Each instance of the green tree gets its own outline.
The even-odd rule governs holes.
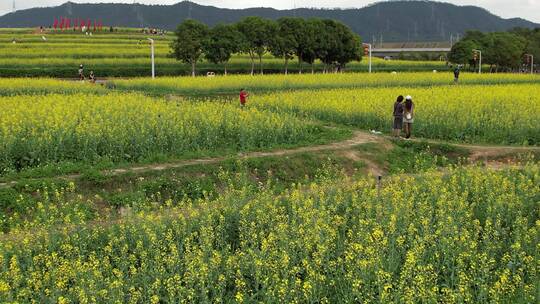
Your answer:
[[[341,23],[334,20],[327,19],[322,21],[322,24],[316,25],[319,30],[317,36],[316,50],[317,56],[325,65],[325,70],[332,66],[336,68],[336,71],[341,71],[349,61],[357,60],[360,61],[362,56],[361,47],[361,42],[360,37],[352,32],[348,27]]]
[[[533,29],[521,28],[513,28],[510,32],[523,38],[526,44],[524,52],[526,54],[533,55],[536,60],[534,61],[540,61],[540,28]]]
[[[205,40],[204,49],[205,58],[210,62],[217,64],[224,64],[224,72],[227,76],[227,64],[234,53],[241,51],[242,47],[242,42],[241,35],[234,25],[224,25],[220,24],[211,29],[208,39]]]
[[[206,42],[204,42],[208,39],[209,31],[207,26],[195,20],[188,19],[186,20],[178,26],[175,32],[176,38],[171,45],[173,56],[178,60],[191,65],[192,69],[192,76],[195,77],[196,65],[203,53],[203,47]]]
[[[323,28],[323,24],[321,20],[317,19],[310,19],[305,21],[303,26],[299,28],[298,48],[296,52],[296,56],[298,57],[300,68],[298,73],[302,73],[303,69],[303,63],[305,62],[311,66],[311,72],[314,73],[314,64],[318,56],[318,50],[322,41],[321,34],[320,32]]]
[[[339,48],[336,50],[335,59],[338,66],[340,70],[344,69],[349,62],[353,61],[362,61],[363,50],[360,36],[354,33],[349,27],[344,24],[340,22],[336,22],[335,26],[338,34],[338,44]]]
[[[525,39],[514,34],[506,32],[494,32],[486,35],[482,41],[482,46],[485,50],[485,61],[487,64],[496,65],[496,72],[501,68],[505,70],[511,70],[517,68],[521,65],[524,52],[526,47],[526,43]]]
[[[237,28],[242,35],[245,43],[243,43],[243,52],[248,53],[250,57],[252,65],[251,66],[251,74],[254,75],[255,63],[255,58],[259,58],[260,70],[261,74],[263,74],[263,66],[262,59],[266,51],[269,47],[273,38],[275,37],[277,30],[277,26],[274,21],[257,17],[246,17],[236,24]]]
[[[533,29],[530,33],[529,37],[524,37],[527,44],[525,50],[525,54],[529,54],[534,56],[535,62],[540,62],[540,28]]]
[[[299,18],[284,17],[277,20],[277,33],[271,41],[270,50],[275,57],[282,58],[285,60],[285,74],[288,74],[288,65],[290,60],[293,59],[299,47],[299,40],[302,33],[302,29],[305,22],[303,19]]]
[[[473,56],[473,49],[479,48],[476,41],[471,40],[461,40],[452,46],[450,53],[448,54],[448,58],[449,62],[456,64],[461,64],[465,65],[471,63]]]
[[[448,56],[448,60],[453,63],[458,64],[462,64],[464,65],[469,64],[471,68],[478,68],[479,60],[473,60],[473,50],[478,49],[482,51],[482,55],[483,63],[485,63],[488,56],[489,51],[485,45],[486,41],[487,42],[485,34],[480,31],[475,30],[471,30],[466,32],[462,40],[453,45],[451,50]]]
[[[540,30],[532,30],[520,28],[516,28],[509,32],[500,32],[484,33],[477,31],[471,31],[467,32],[463,39],[454,45],[448,56],[450,62],[464,64],[468,62],[476,66],[477,62],[471,60],[474,48],[482,51],[482,64],[490,64],[490,70],[495,71],[503,70],[507,71],[514,70],[522,65],[523,61],[523,55],[526,53],[540,52],[540,34],[535,39],[535,34],[540,32]]]

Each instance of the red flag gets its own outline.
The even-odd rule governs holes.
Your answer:
[[[81,29],[83,27],[85,27],[85,20],[81,19],[80,21],[80,25]]]
[[[64,22],[65,22],[63,17],[60,17],[60,25],[59,26],[62,31],[64,27]]]
[[[66,23],[66,29],[69,29],[71,26],[71,19],[69,18],[65,19],[68,21],[66,21],[67,25]]]
[[[58,26],[58,19],[56,18],[54,18],[53,28],[56,30]]]
[[[90,30],[91,24],[91,20],[89,19],[87,19],[87,24],[86,22],[88,30]]]
[[[93,32],[94,31],[95,32],[97,28],[96,24],[96,20],[94,20]]]

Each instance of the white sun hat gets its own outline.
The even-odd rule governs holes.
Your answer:
[[[412,100],[412,98],[409,94],[407,97],[406,95],[406,100]]]

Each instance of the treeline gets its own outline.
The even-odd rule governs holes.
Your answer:
[[[496,72],[501,71],[516,71],[522,69],[530,68],[530,55],[533,55],[535,59],[540,59],[540,28],[534,29],[516,28],[506,32],[501,32],[483,33],[479,31],[468,31],[462,40],[461,40],[453,46],[448,58],[451,63],[468,65],[472,68],[477,68],[479,63],[479,57],[474,55],[474,50],[480,50],[482,53],[482,64],[490,65],[490,71]]]
[[[281,18],[275,21],[258,17],[247,17],[234,24],[221,24],[210,28],[206,25],[195,20],[187,20],[180,24],[175,31],[176,37],[171,46],[173,56],[178,60],[191,65],[192,75],[195,76],[197,62],[204,58],[210,62],[224,66],[227,74],[227,65],[233,54],[241,53],[248,54],[251,60],[251,75],[255,72],[256,61],[258,61],[260,71],[263,75],[263,58],[266,53],[270,53],[276,57],[284,59],[285,65],[284,70],[287,74],[289,61],[298,58],[301,74],[304,68],[304,64],[310,66],[313,72],[315,60],[320,60],[324,65],[324,71],[334,70],[340,71],[351,61],[360,61],[362,57],[362,49],[361,38],[345,25],[337,21],[328,19],[307,19],[291,17]]]

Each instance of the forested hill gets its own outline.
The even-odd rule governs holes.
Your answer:
[[[366,40],[401,41],[442,41],[450,39],[450,35],[463,34],[466,30],[501,31],[516,27],[540,27],[539,25],[520,18],[504,19],[494,15],[484,9],[473,6],[458,6],[446,3],[423,1],[392,1],[382,2],[358,9],[311,9],[303,8],[292,10],[277,10],[269,8],[227,9],[200,5],[186,1],[172,5],[112,4],[77,4],[69,2],[57,7],[22,10],[0,17],[0,27],[23,27],[48,26],[52,24],[55,17],[101,19],[105,25],[129,27],[151,27],[167,29],[173,29],[186,18],[192,18],[210,24],[235,22],[246,16],[257,16],[275,19],[284,16],[315,17],[336,19],[345,23]]]

